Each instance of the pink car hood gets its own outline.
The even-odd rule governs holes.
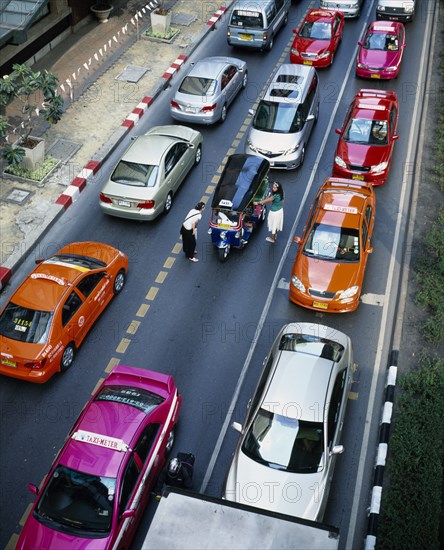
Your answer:
[[[371,68],[384,68],[393,66],[397,66],[400,61],[401,55],[402,50],[394,51],[371,50],[369,49],[361,48],[359,54],[359,62]]]

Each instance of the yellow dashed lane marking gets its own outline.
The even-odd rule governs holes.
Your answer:
[[[148,311],[150,307],[150,305],[148,304],[142,304],[139,308],[136,314],[137,317],[145,317],[145,316]]]
[[[175,258],[171,257],[168,257],[163,266],[165,268],[170,269],[173,265],[175,261]]]
[[[212,194],[213,193],[215,189],[215,185],[210,185],[208,186],[207,187],[207,188],[205,192],[208,194]]]
[[[23,527],[25,523],[27,518],[29,515],[33,505],[33,503],[30,503],[27,507],[24,513],[19,521],[19,525],[22,527]]]
[[[118,365],[120,360],[117,358],[111,358],[106,368],[105,367],[105,372],[109,373],[116,365]]]
[[[182,250],[182,244],[180,243],[176,243],[173,248],[172,251],[172,253],[177,254]]]
[[[127,329],[127,333],[133,335],[136,333],[141,323],[139,322],[141,321],[132,320]]]
[[[16,547],[19,537],[19,535],[17,534],[13,534],[6,545],[5,550],[14,550]]]
[[[131,340],[126,338],[122,338],[117,348],[116,347],[116,352],[119,353],[124,354],[126,351],[131,341]]]
[[[235,139],[233,142],[233,145],[236,149],[239,145],[241,140],[239,139]]]
[[[212,184],[217,185],[217,184],[219,181],[220,177],[216,175],[214,176],[213,177],[211,181]]]
[[[164,271],[160,271],[155,280],[156,283],[161,284],[164,282],[168,274],[168,272]]]
[[[359,396],[358,392],[356,392],[350,391],[348,395],[348,398],[352,400],[357,400],[358,398],[358,394]]]
[[[236,150],[234,147],[230,147],[227,152],[228,155],[232,155],[235,154]]]
[[[147,295],[146,296],[146,300],[153,301],[155,298],[158,292],[159,288],[155,287],[151,287]]]
[[[99,378],[99,379],[96,384],[94,388],[91,393],[92,396],[97,390],[100,385],[104,380],[104,378]]]

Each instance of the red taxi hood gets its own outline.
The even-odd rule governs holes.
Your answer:
[[[28,518],[17,543],[16,550],[54,549],[87,550],[104,550],[109,547],[110,537],[100,538],[82,538],[50,529],[38,521],[31,515]]]
[[[400,49],[396,51],[391,51],[373,50],[362,48],[361,47],[359,55],[359,62],[366,65],[370,68],[384,68],[392,66],[396,66],[399,62],[402,50]]]
[[[336,155],[341,157],[347,164],[351,164],[359,166],[375,166],[390,159],[390,145],[368,145],[346,142],[340,139],[338,143]]]
[[[313,54],[317,54],[322,53],[329,48],[330,44],[330,40],[313,40],[313,39],[297,37],[295,41],[294,46],[300,52],[305,52]]]
[[[301,254],[295,267],[293,272],[304,285],[308,291],[309,287],[320,291],[336,292],[345,290],[357,284],[359,269],[359,262],[349,263],[350,262],[337,263],[333,261],[324,260],[314,257],[308,257]]]

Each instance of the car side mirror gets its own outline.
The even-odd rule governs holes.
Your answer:
[[[253,109],[249,109],[248,112],[251,116],[253,116],[255,112],[254,111]]]
[[[232,426],[233,429],[240,433],[242,433],[242,426],[241,424],[237,422],[233,422],[231,426]]]
[[[39,265],[41,263],[45,260],[42,259],[36,259],[35,262],[35,264]]]
[[[400,135],[395,135],[397,134],[393,135],[392,140],[394,141],[398,140],[399,136]]]
[[[297,29],[292,29],[292,33],[296,35],[297,33]]]
[[[300,237],[298,236],[294,236],[293,239],[294,242],[298,244],[301,244],[302,241]]]
[[[337,445],[333,447],[330,454],[332,455],[341,454],[344,452],[344,446],[342,445]]]
[[[33,494],[37,496],[39,492],[39,491],[38,487],[34,484],[33,483],[29,483],[28,486],[29,491]]]
[[[373,253],[373,247],[369,247],[367,250],[368,255],[369,254]]]
[[[121,517],[122,519],[123,520],[129,518],[131,518],[135,516],[135,510],[133,509],[128,509],[123,512]]]
[[[336,128],[335,131],[338,135],[339,134],[341,133],[341,129],[340,128]]]
[[[363,46],[363,42],[362,41],[358,41],[358,45],[361,46]]]
[[[306,121],[310,121],[315,119],[315,116],[312,114],[307,116]]]

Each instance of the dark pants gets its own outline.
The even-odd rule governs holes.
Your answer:
[[[187,258],[193,258],[196,246],[196,239],[191,228],[189,231],[182,226],[181,232],[182,236],[183,244],[183,250]]]

